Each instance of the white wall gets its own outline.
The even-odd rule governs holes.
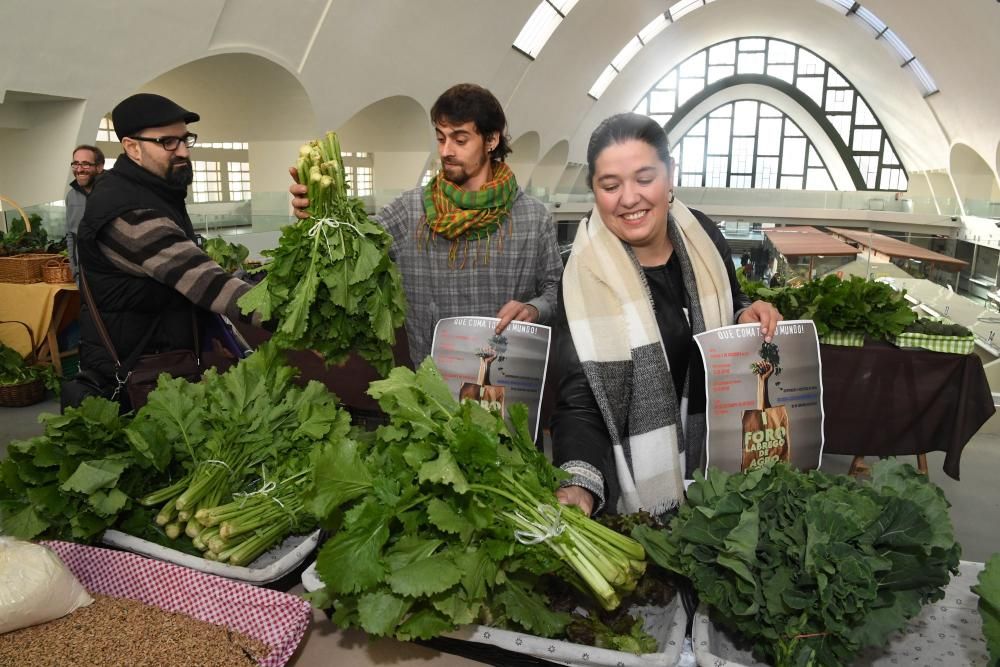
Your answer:
[[[290,197],[287,192],[292,180],[289,174],[289,168],[295,164],[303,141],[257,141],[249,143],[249,151],[251,188],[254,194],[251,200],[253,215],[278,215],[291,213]]]
[[[374,153],[374,189],[376,209],[380,209],[404,191],[419,186],[423,171],[429,156],[429,152],[394,152],[383,151]]]

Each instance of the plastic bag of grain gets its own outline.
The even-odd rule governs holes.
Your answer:
[[[93,600],[73,574],[55,553],[46,547],[28,542],[0,536],[0,634],[59,618],[81,607],[91,604]]]

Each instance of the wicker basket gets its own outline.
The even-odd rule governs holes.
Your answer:
[[[45,386],[41,378],[37,378],[29,381],[11,385],[0,385],[0,407],[23,407],[32,405],[42,401],[45,395]],[[17,321],[4,321],[0,320],[0,324],[15,323],[24,327],[31,342],[32,350],[28,356],[29,366],[34,366],[36,362],[35,351],[35,341],[31,328],[23,322]]]
[[[65,257],[48,259],[42,268],[43,278],[44,282],[52,284],[57,284],[70,283],[74,282],[71,268],[69,258]]]
[[[0,282],[24,284],[43,282],[43,267],[49,259],[57,258],[61,255],[40,253],[28,253],[6,257],[0,257]],[[12,200],[0,194],[0,200],[7,202],[13,206],[20,214],[25,225],[26,231],[31,231],[30,221],[25,211]]]

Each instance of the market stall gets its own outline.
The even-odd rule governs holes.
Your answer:
[[[35,337],[37,347],[35,351],[40,361],[51,363],[60,375],[62,371],[62,358],[74,354],[76,350],[61,350],[58,343],[58,333],[69,323],[77,319],[79,312],[79,293],[75,283],[54,283],[39,282],[31,284],[0,283],[0,320],[24,322],[30,326]],[[26,356],[30,351],[30,344],[20,328],[10,325],[0,325],[0,341]]]

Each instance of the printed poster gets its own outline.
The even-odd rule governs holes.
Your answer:
[[[523,402],[528,408],[530,426],[534,440],[538,439],[541,403],[551,339],[551,329],[547,326],[517,321],[511,322],[499,336],[494,330],[500,319],[491,317],[456,317],[439,320],[435,328],[431,355],[442,375],[458,399],[477,400],[484,408],[501,411],[506,416],[509,405]]]
[[[818,337],[812,320],[780,321],[771,343],[765,343],[758,324],[733,325],[705,332],[694,337],[704,360],[706,383],[707,451],[708,465],[733,473],[752,469],[770,461],[786,461],[799,470],[815,469],[820,465],[824,438],[823,433],[822,384]]]

